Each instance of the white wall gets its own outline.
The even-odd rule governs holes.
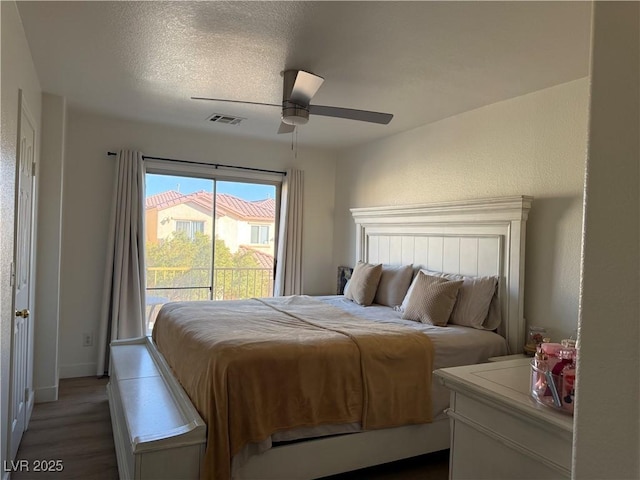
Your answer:
[[[42,105],[41,161],[39,170],[38,207],[37,270],[35,303],[38,314],[34,342],[34,386],[36,402],[56,401],[58,396],[58,344],[60,275],[62,199],[62,191],[66,103],[63,97],[50,94],[42,94]]]
[[[352,207],[395,205],[522,194],[535,196],[527,227],[525,298],[525,317],[528,323],[547,327],[555,340],[574,334],[577,328],[582,208],[588,101],[588,80],[582,79],[481,108],[353,149],[343,151],[337,164],[335,248],[334,264],[352,265],[355,260],[355,228],[348,209]]]
[[[303,269],[304,273],[304,292],[310,294],[328,294],[334,286],[336,271],[332,266],[335,160],[333,156],[316,150],[300,148],[295,159],[288,143],[275,143],[249,140],[203,132],[199,132],[109,118],[69,108],[64,180],[62,236],[63,240],[60,309],[60,377],[95,375],[96,347],[82,347],[82,333],[96,333],[102,297],[107,228],[111,203],[115,166],[114,157],[106,157],[106,152],[124,148],[137,149],[148,155],[280,170],[290,167],[300,168],[305,172]]]
[[[41,89],[15,2],[3,1],[0,4],[1,30],[1,99],[0,174],[0,417],[1,421],[0,436],[0,466],[7,460],[9,379],[11,327],[13,320],[13,292],[10,286],[10,265],[13,260],[14,242],[15,177],[16,173],[17,134],[19,113],[18,108],[18,95],[21,88],[37,127],[40,131],[41,105]],[[36,159],[39,154],[39,145],[36,145]],[[37,323],[37,312],[34,311],[34,317]],[[5,477],[7,472],[1,472],[0,476]]]
[[[595,2],[593,18],[589,150],[585,191],[585,209],[580,327],[580,354],[578,368],[574,442],[574,479],[640,479],[640,356],[638,350],[640,335],[640,142],[640,2]]]

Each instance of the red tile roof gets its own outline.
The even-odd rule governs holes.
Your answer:
[[[275,200],[272,198],[267,198],[267,199],[251,202],[262,207],[266,209],[271,209],[274,213],[275,211]]]
[[[148,196],[145,201],[147,209],[155,207],[163,204],[167,204],[184,196],[178,192],[172,190],[170,191],[162,192],[154,195]]]
[[[217,194],[217,206],[230,214],[234,214],[242,218],[249,219],[256,219],[275,218],[275,202],[268,203],[269,199],[257,201],[247,201],[229,194]]]
[[[274,262],[274,257],[266,253],[252,248],[244,245],[239,246],[239,251],[243,253],[246,252],[251,254],[261,268],[273,268]]]
[[[216,194],[216,203],[219,214],[235,216],[247,220],[263,221],[275,218],[275,203],[274,199],[266,199],[255,201],[248,201],[229,194]],[[210,209],[213,203],[213,194],[210,192],[201,191],[188,194],[184,194],[174,191],[168,191],[146,197],[146,209],[157,208],[161,210],[176,205],[186,203],[191,203],[206,209]]]

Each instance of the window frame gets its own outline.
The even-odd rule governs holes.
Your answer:
[[[274,289],[276,267],[278,260],[278,252],[281,212],[281,200],[283,176],[278,173],[226,170],[222,167],[208,166],[200,164],[193,164],[147,159],[145,163],[145,174],[166,175],[171,175],[204,179],[213,181],[213,191],[214,197],[213,208],[215,213],[216,203],[216,186],[218,181],[227,182],[252,183],[263,185],[270,185],[275,187],[275,200],[274,247],[273,255],[274,265],[272,274]],[[212,239],[215,239],[216,219],[212,223]],[[213,241],[212,262],[215,256],[215,241]],[[212,276],[216,265],[212,264]],[[148,289],[145,280],[145,295]],[[273,296],[275,291],[270,292]],[[265,245],[263,244],[251,244],[255,245]],[[212,285],[215,283],[212,278]],[[146,225],[142,227],[146,230]]]
[[[275,198],[274,251],[274,266],[278,261],[277,256],[278,252],[281,212],[281,196],[282,192],[283,176],[278,173],[228,170],[223,167],[218,167],[199,164],[193,164],[150,159],[145,159],[145,174],[173,175],[207,179],[215,181],[225,181],[245,183],[253,183],[267,185],[271,185],[275,187]],[[274,280],[275,278],[275,266],[274,268]]]

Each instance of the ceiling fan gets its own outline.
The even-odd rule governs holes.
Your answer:
[[[282,104],[278,104],[199,97],[190,97],[194,100],[202,100],[282,107],[281,122],[278,134],[294,132],[296,126],[306,124],[310,114],[356,120],[380,124],[387,124],[393,119],[393,114],[329,106],[311,105],[310,102],[324,81],[324,78],[302,70],[287,70],[282,73],[284,79]]]

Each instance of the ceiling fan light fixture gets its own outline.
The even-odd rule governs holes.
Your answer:
[[[309,111],[301,106],[289,104],[287,106],[285,101],[282,111],[282,122],[291,125],[303,125],[307,123],[309,118]]]

